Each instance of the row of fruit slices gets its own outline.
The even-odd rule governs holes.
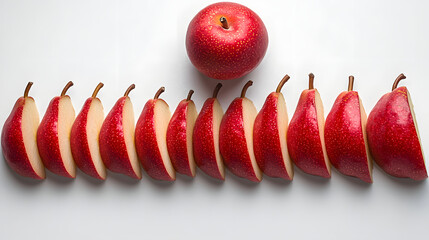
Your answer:
[[[224,180],[225,174],[224,165],[235,175],[257,182],[262,181],[262,174],[289,180],[293,180],[293,163],[304,172],[326,178],[331,177],[331,163],[339,172],[372,183],[372,157],[383,170],[392,176],[420,180],[427,178],[427,174],[411,100],[406,87],[397,88],[398,82],[406,77],[402,74],[396,79],[391,92],[384,95],[376,105],[367,119],[365,111],[357,92],[353,90],[353,75],[349,79],[349,89],[338,96],[325,122],[322,102],[318,91],[313,87],[314,75],[309,74],[309,89],[302,92],[294,115],[289,124],[285,100],[280,90],[289,78],[288,74],[283,78],[276,90],[268,96],[259,114],[252,101],[244,96],[252,81],[247,82],[238,98],[234,99],[224,115],[216,96],[222,84],[217,85],[211,98],[206,100],[199,115],[191,98],[193,91],[189,92],[188,97],[180,102],[171,118],[169,107],[159,96],[164,90],[163,86],[146,104],[135,127],[133,107],[128,94],[135,86],[131,85],[104,119],[103,107],[96,95],[103,85],[99,84],[92,95],[85,103],[76,119],[70,97],[65,94],[74,83],[68,82],[61,95],[52,99],[40,124],[37,109],[33,98],[27,96],[32,83],[28,84],[23,97],[18,99],[2,130],[2,147],[6,162],[20,175],[37,179],[45,179],[45,168],[58,175],[71,178],[76,177],[76,165],[86,174],[99,179],[106,179],[106,169],[138,179],[142,177],[140,165],[153,179],[174,181],[176,172],[194,177],[197,166],[211,177]]]

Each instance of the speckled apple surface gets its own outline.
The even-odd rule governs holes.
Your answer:
[[[254,69],[262,60],[265,55],[268,45],[268,34],[264,24],[257,14],[245,6],[235,3],[215,3],[201,10],[194,18],[189,25],[186,37],[186,47],[188,55],[192,63],[203,73],[211,78],[227,80],[242,77]],[[223,15],[229,23],[229,29],[223,28],[219,20]]]
[[[371,112],[368,118],[367,130],[370,149],[376,163],[387,173],[396,177],[407,178],[411,178],[415,180],[422,180],[428,177],[418,132],[417,124],[415,119],[410,95],[406,87],[400,87],[391,92],[382,96]]]

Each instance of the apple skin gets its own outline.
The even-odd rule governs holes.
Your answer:
[[[331,175],[326,165],[321,140],[325,136],[320,136],[315,97],[317,90],[313,89],[309,90],[307,89],[302,92],[295,112],[290,122],[287,134],[287,141],[289,154],[296,166],[306,173],[330,179]]]
[[[2,151],[6,161],[10,167],[20,175],[26,177],[37,179],[44,179],[46,175],[40,175],[36,173],[31,164],[25,148],[22,130],[21,126],[22,122],[22,118],[24,106],[28,100],[33,101],[35,100],[31,97],[20,97],[16,102],[12,110],[3,127],[2,132],[1,139]]]
[[[252,165],[250,154],[254,154],[253,152],[249,153],[245,135],[243,113],[243,101],[251,101],[246,98],[238,97],[232,101],[224,115],[220,125],[219,138],[219,145],[221,154],[223,157],[225,164],[234,175],[247,179],[254,182],[260,182],[262,179],[258,177]],[[253,102],[252,104],[254,109]]]
[[[198,167],[204,172],[208,175],[214,178],[221,180],[225,180],[224,173],[222,173],[218,166],[216,156],[216,145],[218,146],[219,142],[215,143],[214,134],[214,105],[216,104],[220,106],[220,104],[216,98],[210,98],[205,101],[196,121],[194,128],[193,138],[193,142],[195,161]],[[222,158],[219,153],[219,157]]]
[[[358,94],[356,91],[347,91],[341,93],[337,98],[331,110],[326,119],[325,126],[325,140],[327,153],[332,165],[340,172],[345,175],[356,177],[368,183],[372,183],[372,179],[370,174],[369,169],[363,131],[360,112],[360,102]]]
[[[45,167],[53,173],[64,177],[71,178],[75,178],[74,174],[70,174],[65,167],[63,162],[60,150],[58,134],[59,109],[59,105],[62,98],[70,98],[66,95],[64,96],[60,96],[54,97],[51,101],[41,122],[38,129],[37,136],[37,143],[40,155],[42,160]]]
[[[138,120],[136,127],[135,139],[136,145],[137,154],[141,162],[142,166],[149,176],[153,178],[158,180],[171,181],[175,181],[175,176],[170,176],[163,161],[159,146],[157,141],[155,123],[155,106],[157,101],[165,101],[157,98],[155,99],[151,99],[147,101]]]
[[[271,92],[268,96],[263,106],[255,119],[254,128],[254,151],[257,162],[262,171],[268,176],[273,177],[282,178],[286,180],[291,180],[294,178],[288,174],[285,163],[283,159],[282,147],[280,143],[280,138],[286,138],[286,132],[284,136],[279,136],[278,115],[278,105],[279,97],[284,99],[282,94],[277,92]]]
[[[220,2],[208,6],[202,10],[193,18],[188,27],[186,38],[186,47],[189,58],[194,66],[202,73],[211,78],[225,80],[240,78],[253,70],[262,60],[266,52],[268,44],[268,34],[264,24],[257,14],[245,6],[236,3],[226,2]],[[229,29],[223,28],[219,18],[225,17],[229,24]]]
[[[100,101],[97,97],[97,99],[91,97],[86,100],[83,106],[81,111],[76,118],[71,130],[70,139],[70,143],[72,154],[76,164],[82,171],[90,176],[101,180],[105,180],[105,177],[100,176],[100,175],[97,171],[92,159],[91,153],[88,145],[87,130],[88,113],[90,109],[91,105],[93,101]]]
[[[378,165],[387,173],[393,176],[403,178],[410,178],[416,180],[422,180],[428,178],[420,142],[410,107],[409,98],[409,93],[406,87],[400,87],[386,94],[380,99],[371,112],[368,118],[367,128],[368,142],[372,156]]]
[[[179,104],[176,109],[171,118],[167,130],[166,139],[167,143],[167,147],[170,158],[175,170],[179,173],[192,177],[196,176],[195,175],[195,170],[191,170],[190,162],[195,160],[189,158],[188,154],[187,141],[187,132],[188,124],[190,124],[191,119],[187,119],[188,111],[193,111],[189,108],[195,108],[193,109],[196,113],[194,102],[191,100],[183,99]],[[189,154],[193,154],[193,150],[192,152]]]
[[[99,136],[99,141],[100,153],[104,164],[110,171],[118,173],[127,175],[135,179],[141,179],[141,177],[136,174],[131,164],[126,145],[123,127],[123,111],[125,102],[129,96],[124,96],[119,98],[109,113],[106,117],[102,125]]]

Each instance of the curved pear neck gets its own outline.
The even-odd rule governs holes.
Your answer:
[[[392,91],[393,91],[397,88],[400,81],[407,78],[406,77],[402,72],[396,79],[394,82],[393,86],[392,87]]]
[[[248,81],[244,86],[241,93],[240,97],[243,98],[245,98],[245,94],[246,94],[248,88],[253,85],[253,81]]]
[[[124,94],[124,97],[128,97],[129,93],[134,89],[135,89],[135,84],[131,84],[127,89]]]
[[[25,89],[23,97],[26,98],[27,98],[30,90],[33,84],[33,82],[28,82],[28,83]]]
[[[213,92],[212,98],[217,98],[217,96],[219,91],[222,86],[222,84],[220,83],[218,83],[215,88]]]
[[[354,81],[354,76],[349,76],[348,91],[353,91]]]
[[[290,76],[286,74],[283,78],[279,83],[276,89],[276,93],[280,93],[280,92],[284,85],[290,78]]]
[[[65,96],[69,88],[74,85],[72,81],[69,81],[66,85],[62,91],[60,96]]]
[[[97,95],[100,90],[104,85],[104,84],[100,82],[96,87],[91,97],[94,98],[96,98]]]
[[[191,89],[188,94],[186,100],[189,101],[190,101],[192,96],[194,92],[195,91]]]
[[[165,87],[161,87],[156,93],[154,97],[154,99],[158,99],[161,94],[165,91]]]

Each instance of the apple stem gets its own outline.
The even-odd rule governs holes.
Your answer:
[[[185,99],[188,101],[190,101],[192,96],[194,92],[195,91],[191,89],[188,94],[187,98]]]
[[[131,91],[131,90],[135,89],[135,84],[131,84],[127,89],[124,94],[124,97],[128,97],[128,96]]]
[[[349,80],[348,91],[353,91],[354,77],[355,76],[349,76]]]
[[[314,88],[314,75],[315,74],[311,73],[309,75],[309,90],[315,89]]]
[[[220,21],[222,25],[223,28],[225,29],[229,29],[229,24],[226,18],[222,16],[220,19]]]
[[[92,95],[92,98],[96,98],[97,95],[99,91],[104,85],[104,84],[100,82],[96,87]]]
[[[33,82],[28,82],[28,83],[25,89],[24,94],[24,98],[28,97],[28,95],[29,91],[33,84]]]
[[[222,86],[222,84],[220,83],[218,83],[215,88],[213,94],[212,98],[213,96],[213,98],[217,98],[218,93],[220,89]]]
[[[280,93],[281,90],[284,85],[290,78],[290,76],[286,74],[280,82],[277,87],[276,90],[277,93]]]
[[[393,85],[392,90],[392,91],[396,89],[398,85],[398,84],[401,80],[406,79],[406,77],[402,72],[396,79]]]
[[[244,86],[242,90],[241,95],[240,97],[243,98],[245,97],[246,92],[249,87],[253,85],[253,81],[248,81]]]
[[[161,87],[156,93],[154,97],[154,99],[158,99],[161,94],[165,91],[165,87]]]
[[[61,93],[61,96],[65,96],[66,93],[69,88],[74,85],[72,81],[69,81],[64,88]]]

